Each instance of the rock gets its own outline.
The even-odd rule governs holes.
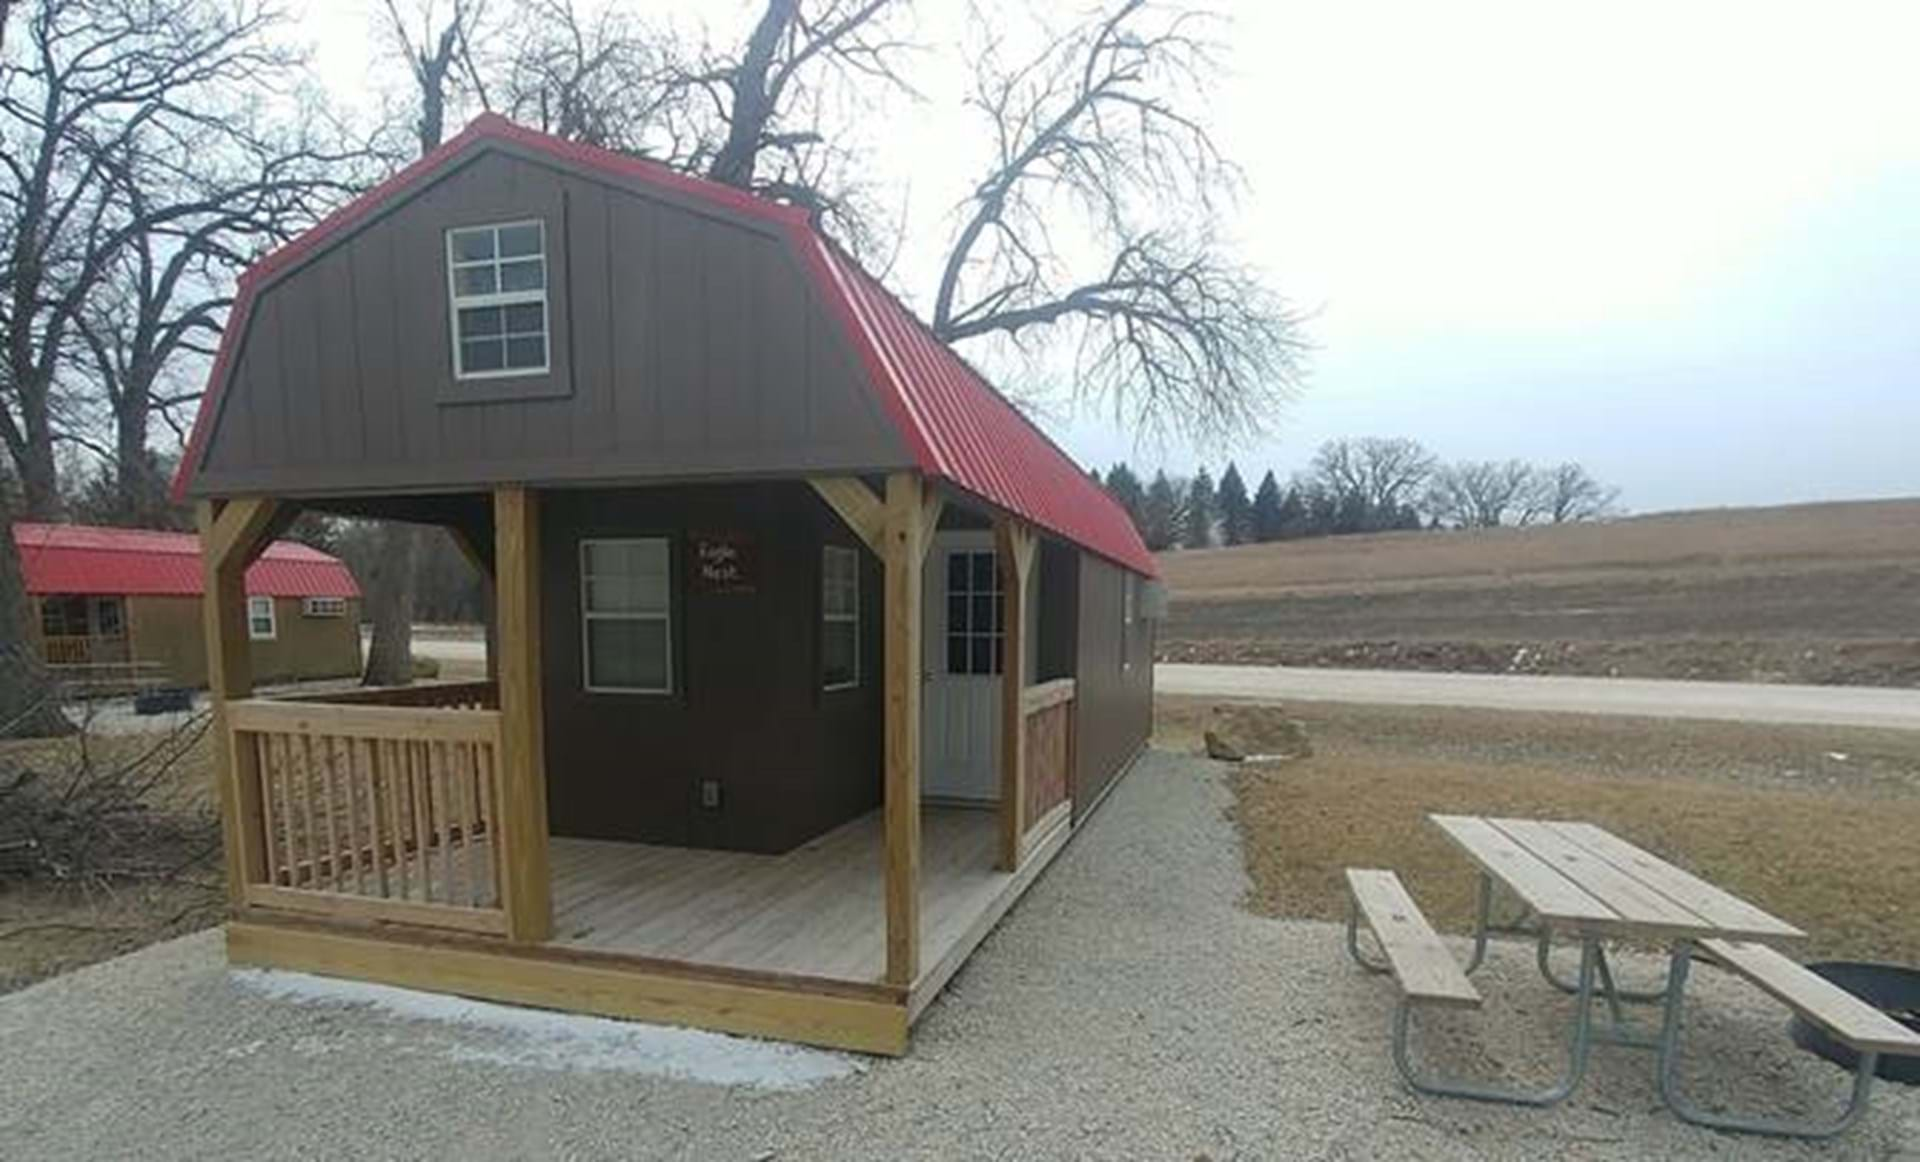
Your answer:
[[[1286,716],[1284,708],[1276,705],[1223,704],[1212,707],[1203,735],[1207,754],[1214,759],[1231,762],[1280,760],[1307,757],[1313,753],[1302,723]]]

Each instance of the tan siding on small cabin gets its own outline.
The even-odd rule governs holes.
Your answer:
[[[1082,553],[1079,566],[1077,700],[1077,760],[1073,786],[1075,820],[1093,808],[1112,780],[1147,742],[1152,725],[1154,623],[1141,616],[1141,581],[1136,577],[1135,617],[1122,664],[1124,589],[1132,574],[1093,555]]]
[[[905,467],[911,459],[870,389],[841,325],[829,315],[778,226],[586,176],[496,143],[485,145],[426,189],[260,289],[192,489],[198,495],[359,493],[417,487],[481,487],[507,482],[748,476]],[[447,228],[531,219],[547,225],[551,370],[545,375],[462,381],[453,380],[445,254]]]
[[[261,684],[312,679],[354,677],[361,671],[359,630],[360,600],[350,598],[343,617],[319,618],[304,616],[301,598],[275,598],[277,638],[250,642],[255,681]],[[132,596],[126,602],[132,650],[136,660],[161,662],[167,682],[196,688],[207,683],[207,669],[200,596]]]

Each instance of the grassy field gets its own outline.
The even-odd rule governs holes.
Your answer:
[[[1630,718],[1297,703],[1287,712],[1304,722],[1316,752],[1305,760],[1238,767],[1231,776],[1253,910],[1263,914],[1341,919],[1346,905],[1340,870],[1347,866],[1392,867],[1440,927],[1470,930],[1474,881],[1469,864],[1424,818],[1431,811],[1578,819],[1595,821],[1805,928],[1811,935],[1806,955],[1920,961],[1920,909],[1913,900],[1912,838],[1920,832],[1920,733],[1664,721],[1656,729]],[[1210,702],[1163,697],[1158,706],[1156,746],[1195,750]]]
[[[1920,499],[1657,514],[1600,524],[1461,532],[1376,534],[1164,554],[1161,561],[1174,602],[1160,638],[1166,660],[1272,662],[1288,664],[1920,686]]]

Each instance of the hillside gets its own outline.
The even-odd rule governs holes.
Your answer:
[[[1895,685],[1920,685],[1920,499],[1660,513],[1599,524],[1458,532],[1377,534],[1170,553],[1159,558],[1174,602],[1162,635],[1162,655],[1173,660],[1199,660]]]

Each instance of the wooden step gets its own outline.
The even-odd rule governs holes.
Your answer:
[[[1379,941],[1399,985],[1408,998],[1425,1003],[1474,1008],[1483,1000],[1437,933],[1421,913],[1395,873],[1382,869],[1348,869],[1345,873],[1354,903]]]
[[[1856,1050],[1920,1056],[1920,1036],[1878,1009],[1770,947],[1754,943],[1709,939],[1700,941],[1700,946],[1717,962],[1749,980],[1781,1002],[1828,1029],[1833,1036]]]

